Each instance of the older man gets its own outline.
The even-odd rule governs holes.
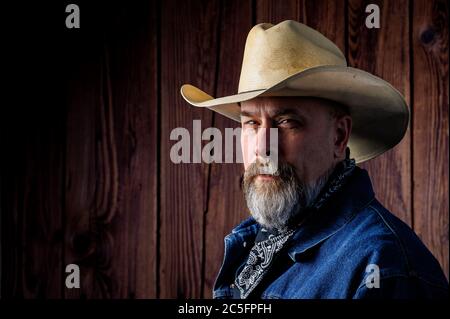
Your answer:
[[[408,108],[401,94],[385,81],[361,70],[348,67],[344,56],[334,44],[315,30],[294,21],[285,21],[277,25],[261,24],[254,27],[247,36],[238,94],[215,99],[192,85],[184,85],[180,93],[192,105],[209,108],[241,123],[243,130],[241,142],[245,168],[243,187],[246,202],[252,216],[240,224],[225,239],[225,257],[214,287],[214,298],[448,298],[448,283],[437,261],[410,228],[382,206],[375,197],[368,174],[355,164],[371,159],[395,146],[402,138],[407,128],[409,117]],[[273,149],[270,142],[273,127],[277,133],[277,147]]]

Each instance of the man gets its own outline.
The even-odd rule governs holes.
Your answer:
[[[238,94],[215,99],[191,85],[184,85],[181,90],[183,97],[193,106],[206,107],[242,123],[243,132],[241,141],[245,170],[242,189],[252,217],[239,224],[225,239],[225,257],[214,287],[214,298],[448,298],[448,283],[437,261],[410,228],[381,205],[375,197],[368,173],[355,165],[373,158],[395,146],[405,134],[409,120],[408,108],[402,95],[385,81],[361,70],[348,67],[344,56],[334,44],[315,30],[294,21],[285,21],[277,25],[260,24],[251,29],[246,42]],[[277,148],[273,148],[270,142],[273,128],[277,129]]]

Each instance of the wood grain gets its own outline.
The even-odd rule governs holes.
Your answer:
[[[224,238],[240,221],[249,216],[240,187],[240,177],[243,172],[243,164],[237,163],[212,163],[210,169],[209,196],[208,209],[205,216],[205,248],[203,297],[211,298],[214,283],[223,259],[224,247]],[[233,1],[224,1],[221,13],[219,37],[220,45],[220,62],[217,77],[217,88],[213,95],[219,97],[237,93],[240,72],[246,37],[252,26],[252,9],[251,2]],[[221,130],[224,142],[225,129],[240,127],[240,124],[213,112],[213,126]],[[234,143],[240,143],[239,139],[235,139]],[[225,149],[221,151],[224,158]]]
[[[161,196],[160,217],[160,298],[200,298],[202,292],[204,240],[204,217],[208,203],[208,165],[203,163],[173,164],[170,158],[170,149],[177,141],[170,141],[170,134],[173,129],[180,127],[189,129],[192,147],[193,119],[201,120],[202,129],[211,126],[212,112],[204,109],[191,107],[180,96],[180,87],[186,83],[190,83],[211,94],[214,90],[217,67],[217,36],[219,24],[220,1],[191,1],[181,2],[172,0],[162,2],[161,39],[161,140],[161,171],[160,192]]]
[[[65,264],[74,263],[81,266],[81,290],[65,289],[65,297],[110,298],[156,298],[156,219],[157,198],[156,193],[157,159],[157,86],[156,28],[155,9],[147,4],[128,5],[125,10],[118,6],[109,6],[101,28],[89,38],[90,50],[78,52],[78,70],[69,86],[69,108],[67,120],[66,224],[66,241]]]
[[[157,194],[158,154],[157,135],[158,121],[157,24],[157,6],[153,3],[139,3],[128,6],[125,10],[119,5],[113,8],[114,12],[119,13],[120,19],[116,19],[108,32],[107,47],[111,86],[111,98],[114,110],[114,135],[116,140],[118,173],[117,178],[118,187],[116,220],[111,226],[111,233],[114,238],[114,259],[111,267],[117,286],[113,291],[112,298],[155,298],[157,291]]]
[[[97,204],[101,197],[98,188],[105,183],[99,175],[98,170],[104,172],[103,161],[98,163],[98,154],[102,139],[97,131],[99,124],[99,111],[102,92],[100,80],[101,68],[100,49],[96,47],[95,61],[81,60],[77,67],[77,73],[69,80],[68,97],[66,167],[65,204],[65,239],[64,264],[77,264],[80,268],[81,281],[80,281],[81,289],[65,289],[64,298],[94,297],[99,298],[107,296],[107,292],[103,293],[96,288],[96,281],[101,279],[96,273],[97,264],[95,256],[96,247],[98,240],[96,236],[96,213],[98,209]],[[102,189],[105,194],[109,191]],[[85,52],[84,54],[93,54]]]
[[[408,104],[410,100],[409,27],[408,1],[370,1],[350,0],[348,7],[348,62],[349,66],[360,68],[382,78],[390,83],[405,96]],[[369,171],[376,195],[382,204],[408,224],[412,226],[411,191],[411,148],[410,130],[408,130],[404,138],[395,148],[372,160],[360,166]],[[365,24],[366,15],[365,8],[370,3],[377,4],[380,9],[380,29],[368,29]]]
[[[449,228],[449,205],[448,196],[449,188],[448,181],[449,173],[448,169],[449,161],[448,153],[449,133],[448,114],[449,106],[448,40],[449,32],[448,24],[449,14],[448,1],[414,1],[413,14],[412,39],[414,78],[413,90],[414,94],[413,105],[413,161],[414,229],[440,262],[447,277],[449,276]]]

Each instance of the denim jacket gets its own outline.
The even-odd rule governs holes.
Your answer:
[[[277,259],[266,276],[249,298],[278,299],[309,299],[412,298],[448,298],[448,282],[437,261],[417,236],[410,228],[381,205],[375,197],[369,176],[365,170],[357,167],[347,182],[323,207],[305,220],[292,237],[290,243]],[[213,289],[213,298],[240,298],[239,294],[233,284],[236,276],[244,265],[260,227],[253,218],[249,218],[236,227],[224,240],[225,244],[224,259]]]

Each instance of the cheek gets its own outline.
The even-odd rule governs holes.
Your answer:
[[[280,154],[282,159],[295,167],[300,178],[307,181],[312,180],[318,175],[320,175],[330,160],[330,155],[329,148],[330,140],[328,135],[315,135],[301,134],[293,134],[289,135],[284,135],[280,140]]]
[[[312,138],[305,146],[305,154],[311,166],[318,168],[320,170],[323,165],[327,166],[329,161],[331,160],[332,150],[331,145],[330,138],[329,134],[320,134],[322,135],[317,135]]]
[[[302,134],[284,134],[280,136],[279,143],[279,153],[280,159],[298,168],[303,159],[309,151],[306,146],[305,139]]]

